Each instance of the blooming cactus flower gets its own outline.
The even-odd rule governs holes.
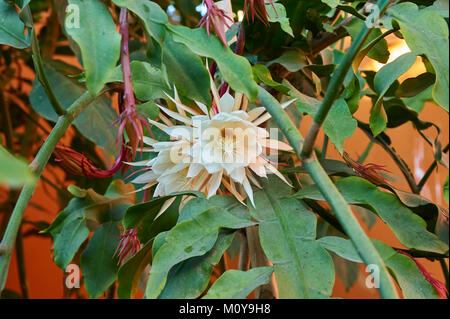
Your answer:
[[[156,126],[168,134],[172,140],[168,142],[160,142],[147,138],[143,141],[151,146],[150,150],[156,152],[158,156],[147,162],[129,163],[136,166],[146,165],[145,172],[131,182],[139,184],[147,184],[141,189],[147,189],[155,185],[154,197],[163,196],[179,191],[200,191],[211,197],[217,193],[221,185],[241,202],[248,197],[253,204],[253,193],[251,184],[260,187],[255,175],[262,177],[266,177],[268,173],[274,173],[285,182],[290,184],[266,156],[267,152],[280,150],[291,151],[291,147],[283,142],[269,138],[269,131],[258,126],[271,118],[263,106],[247,111],[244,95],[237,93],[235,98],[227,92],[220,98],[212,80],[213,99],[216,110],[208,111],[207,107],[200,102],[196,102],[200,111],[195,110],[181,103],[175,90],[175,98],[169,97],[175,104],[177,108],[177,113],[159,104],[160,111],[183,125],[175,125],[166,120],[164,124],[149,119],[150,123]],[[289,101],[282,106],[286,107],[294,101]]]
[[[270,24],[269,23],[269,16],[266,7],[266,0],[245,0],[244,7],[244,11],[247,18],[247,20],[249,20],[248,15],[249,6],[250,8],[252,18],[252,22],[254,22],[255,16],[266,25]],[[272,6],[276,12],[275,6],[272,0],[267,0]]]
[[[212,27],[216,34],[220,39],[226,47],[228,45],[226,39],[225,31],[225,27],[229,27],[227,20],[233,24],[233,20],[225,13],[225,11],[221,9],[217,6],[213,0],[204,0],[203,2],[207,9],[207,13],[205,15],[200,21],[199,26],[206,26],[207,33],[210,35],[210,31],[211,27]]]

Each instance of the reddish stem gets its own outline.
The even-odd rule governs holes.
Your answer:
[[[122,37],[121,44],[121,62],[123,74],[124,86],[124,93],[123,97],[125,105],[125,111],[129,108],[135,108],[135,101],[132,84],[132,80],[130,63],[129,46],[129,31],[128,16],[128,12],[126,8],[121,8],[120,13],[119,21],[120,25],[120,33]]]

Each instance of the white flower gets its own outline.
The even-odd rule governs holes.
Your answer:
[[[155,158],[147,162],[128,163],[135,166],[147,166],[147,171],[131,182],[138,184],[146,184],[142,189],[146,189],[156,185],[154,197],[168,195],[173,192],[184,191],[199,191],[205,193],[208,198],[220,192],[221,185],[243,203],[247,196],[254,206],[252,184],[261,188],[255,176],[266,177],[269,172],[275,174],[284,181],[288,182],[267,157],[267,151],[292,151],[291,147],[285,143],[274,139],[270,139],[268,131],[258,126],[271,118],[264,107],[258,107],[247,112],[247,99],[241,94],[237,93],[235,98],[228,93],[219,98],[217,90],[211,80],[214,107],[208,112],[207,107],[201,103],[196,102],[200,112],[182,104],[175,89],[175,98],[168,96],[176,105],[177,113],[159,104],[160,118],[164,124],[149,119],[149,122],[167,133],[172,139],[168,142],[159,142],[145,137],[144,142],[152,147],[146,149],[157,153]],[[170,121],[169,117],[183,124],[175,125]],[[286,107],[294,101],[289,101],[282,106]]]

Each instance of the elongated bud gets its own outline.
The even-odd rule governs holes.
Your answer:
[[[122,146],[121,154],[120,154],[115,163],[109,170],[103,170],[98,168],[83,154],[76,152],[76,151],[62,145],[58,144],[55,148],[54,152],[55,160],[67,173],[78,176],[85,176],[91,178],[106,178],[111,177],[117,173],[121,168],[126,167],[122,162],[129,160],[129,152],[127,146]]]
[[[244,7],[244,11],[247,19],[249,22],[249,19],[248,12],[250,8],[252,22],[254,22],[255,18],[255,16],[266,25],[270,24],[269,23],[269,16],[266,7],[265,0],[245,0]],[[272,6],[276,13],[276,9],[274,4],[272,0],[267,0]]]
[[[384,166],[371,163],[365,165],[350,158],[349,154],[344,151],[343,157],[349,167],[351,167],[356,174],[366,179],[372,183],[376,185],[389,185],[388,180],[378,174],[379,171],[390,172],[384,168]]]
[[[446,299],[447,299],[448,292],[446,287],[444,283],[433,277],[429,271],[416,259],[406,252],[400,251],[397,252],[411,258],[418,267],[424,276],[427,281],[433,286],[438,293],[441,298]]]
[[[226,14],[224,10],[220,9],[214,2],[213,0],[204,0],[204,4],[207,8],[207,12],[204,17],[200,20],[199,26],[207,28],[206,30],[209,36],[210,34],[211,27],[226,47],[228,45],[226,39],[225,28],[230,26],[227,22],[233,23],[233,20]]]
[[[135,255],[141,248],[141,244],[138,237],[137,229],[129,229],[124,232],[120,237],[120,241],[118,246],[113,256],[119,256],[119,265],[123,263],[127,257],[131,257]]]

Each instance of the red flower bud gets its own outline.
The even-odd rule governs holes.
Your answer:
[[[123,161],[129,160],[129,152],[127,146],[122,146],[121,154],[120,154],[115,163],[109,170],[103,170],[98,168],[83,154],[77,152],[67,147],[58,144],[53,153],[55,157],[55,160],[67,173],[78,176],[84,176],[92,178],[106,178],[111,177],[118,172],[121,168],[125,168]]]
[[[204,0],[204,4],[207,8],[207,12],[205,16],[201,20],[199,24],[200,27],[206,26],[207,32],[209,36],[210,34],[211,25],[216,34],[220,39],[226,47],[228,45],[226,39],[225,31],[225,27],[231,27],[227,22],[228,19],[231,23],[235,22],[225,13],[225,11],[217,7],[213,0]]]
[[[123,263],[126,257],[131,257],[135,255],[141,248],[141,244],[138,237],[137,229],[131,229],[125,231],[123,235],[120,236],[120,241],[118,246],[113,256],[119,256],[119,265]]]
[[[423,265],[410,255],[407,253],[402,251],[398,251],[398,253],[402,254],[408,257],[413,260],[420,270],[424,276],[427,281],[433,286],[438,293],[441,298],[446,299],[447,299],[448,292],[446,287],[445,284],[438,280],[434,278],[431,274]]]
[[[249,20],[248,15],[248,13],[249,5],[252,17],[252,22],[254,22],[255,18],[255,16],[266,25],[270,24],[269,23],[269,16],[267,11],[266,8],[265,0],[245,0],[244,7],[244,11],[248,21]],[[272,6],[276,13],[276,10],[274,4],[272,0],[267,0]]]
[[[366,179],[372,183],[376,185],[383,185],[381,184],[388,185],[389,183],[385,178],[378,174],[378,171],[390,172],[384,168],[384,166],[371,163],[365,165],[359,162],[355,161],[349,157],[348,153],[344,152],[343,157],[349,167],[351,167],[356,174]]]

